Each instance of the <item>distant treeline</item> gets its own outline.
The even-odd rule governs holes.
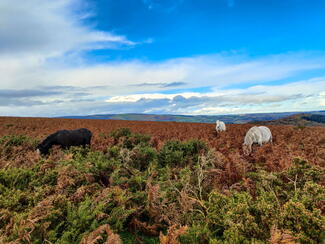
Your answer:
[[[310,121],[312,121],[320,123],[325,123],[325,117],[324,115],[316,114],[310,114],[312,115],[303,116],[303,119]]]
[[[325,111],[315,111],[313,112],[305,112],[301,113],[295,112],[269,113],[242,114],[226,115],[169,115],[147,114],[128,113],[126,114],[103,114],[99,115],[77,116],[66,116],[60,118],[83,119],[101,119],[122,120],[145,121],[165,121],[186,122],[209,123],[215,123],[216,120],[221,120],[228,124],[238,124],[251,123],[263,121],[279,120],[291,116],[301,114],[305,116],[319,116],[321,113],[324,119]]]

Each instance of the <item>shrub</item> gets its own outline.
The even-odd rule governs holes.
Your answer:
[[[79,243],[86,240],[91,242],[97,239],[99,244],[110,238],[128,243],[142,242],[147,243],[231,243],[275,243],[285,235],[287,239],[303,243],[320,243],[324,238],[325,219],[321,212],[321,207],[325,200],[325,191],[321,183],[324,170],[301,159],[296,159],[289,168],[280,172],[267,172],[263,166],[246,167],[247,162],[239,155],[229,156],[208,149],[204,142],[196,140],[184,141],[167,141],[159,152],[151,145],[149,136],[131,133],[130,129],[122,129],[112,133],[115,142],[105,153],[89,148],[72,147],[59,153],[54,153],[48,159],[36,158],[36,162],[23,168],[14,166],[0,169],[0,242],[42,243],[47,241],[53,243]],[[12,150],[16,147],[23,151],[32,146],[30,138],[5,137],[1,139],[0,147]],[[237,168],[245,166],[243,170]],[[228,161],[232,162],[231,168]]]
[[[185,160],[184,149],[184,145],[182,142],[178,141],[169,141],[164,145],[160,151],[158,158],[159,165],[163,167],[167,165],[174,167],[175,166],[181,166],[185,165]]]
[[[198,161],[198,158],[201,153],[207,151],[207,147],[205,143],[201,141],[197,140],[191,140],[186,142],[174,141],[168,141],[161,149],[158,157],[158,161],[161,166],[165,166],[167,165],[173,167],[180,166],[178,167],[183,167],[188,164],[192,164]]]
[[[250,179],[254,179],[255,184],[252,190],[248,189],[244,191],[234,191],[229,195],[225,195],[217,191],[212,191],[204,204],[205,213],[200,215],[194,226],[190,228],[188,234],[182,237],[186,243],[195,243],[198,239],[203,242],[214,239],[214,243],[224,242],[229,243],[246,243],[259,242],[263,243],[271,238],[271,230],[275,225],[281,230],[288,230],[297,239],[303,243],[320,243],[324,235],[325,219],[316,205],[325,200],[325,189],[317,183],[322,170],[312,166],[303,160],[296,159],[292,167],[280,173],[269,173],[262,170],[249,174]],[[288,184],[288,178],[294,175],[299,175],[293,183]]]
[[[117,140],[122,137],[127,137],[131,135],[132,134],[130,129],[128,128],[120,128],[110,133],[110,136],[114,138],[116,140]]]
[[[113,138],[114,140],[114,145],[117,145],[124,148],[131,149],[138,145],[149,145],[149,144],[151,137],[148,135],[141,134],[137,133],[133,133],[127,128],[121,128],[114,131],[110,134]]]
[[[142,171],[146,170],[149,167],[150,163],[151,163],[157,159],[157,154],[156,150],[149,146],[136,146],[132,151],[133,153],[131,157],[131,159],[129,163],[130,166],[139,170]]]
[[[12,135],[8,136],[5,136],[1,138],[0,139],[0,144],[2,144],[6,146],[19,146],[23,145],[27,143],[28,144],[36,144],[37,142],[37,141],[31,138],[24,135]]]

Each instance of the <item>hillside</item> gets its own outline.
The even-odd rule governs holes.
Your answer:
[[[113,243],[183,244],[208,243],[282,243],[321,243],[325,221],[325,176],[325,127],[284,126],[270,125],[274,139],[273,144],[254,146],[252,155],[244,155],[241,148],[245,134],[252,124],[227,125],[227,132],[216,134],[214,124],[196,123],[102,120],[29,118],[0,117],[0,243]],[[83,127],[90,129],[93,133],[91,148],[74,147],[66,151],[55,146],[48,157],[41,157],[35,151],[36,145],[48,135],[60,129],[74,129]]]
[[[319,114],[311,114],[301,113],[303,114],[298,114],[274,120],[262,121],[252,121],[251,123],[263,125],[286,125],[305,126],[320,126],[324,127],[325,125],[325,115]]]
[[[132,132],[148,134],[152,136],[152,139],[159,149],[165,141],[176,139],[182,140],[197,139],[207,142],[210,147],[214,148],[228,156],[238,153],[241,155],[241,145],[246,132],[253,124],[231,125],[227,125],[227,132],[216,136],[214,124],[198,123],[169,122],[133,121],[104,120],[64,119],[31,118],[0,117],[0,136],[11,135],[26,135],[40,140],[59,129],[72,129],[84,127],[90,129],[94,135],[92,145],[95,150],[103,150],[112,142],[105,136],[118,128],[130,128]],[[276,144],[272,147],[257,148],[257,152],[249,159],[253,161],[258,161],[262,156],[267,163],[274,164],[274,160],[292,161],[294,157],[299,156],[310,160],[318,164],[323,164],[325,159],[321,142],[325,140],[325,128],[321,127],[313,127],[301,128],[297,126],[284,126],[270,125]],[[315,155],[314,148],[317,144],[320,148]],[[286,166],[279,163],[280,168]]]
[[[166,115],[144,114],[105,114],[99,115],[77,116],[66,116],[61,118],[87,119],[98,119],[121,120],[146,121],[166,121],[185,122],[208,123],[215,123],[216,120],[221,120],[228,124],[241,124],[248,123],[254,121],[264,121],[275,120],[290,116],[295,114],[299,114],[299,112],[286,112],[284,113],[257,113],[253,114],[223,115],[218,115],[214,116],[210,115],[199,115],[195,116],[189,115]],[[317,111],[313,112],[307,112],[303,114],[325,115],[325,111]]]

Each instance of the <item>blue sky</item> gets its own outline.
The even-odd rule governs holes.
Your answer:
[[[0,68],[2,77],[0,84],[0,115],[37,116],[50,116],[115,113],[222,114],[321,110],[325,108],[325,1],[289,0],[127,0],[35,0],[23,1],[1,0],[0,5]]]
[[[127,34],[128,38],[139,42],[149,39],[155,40],[149,45],[142,45],[137,48],[114,52],[103,50],[96,53],[105,54],[113,58],[143,58],[151,60],[162,60],[172,58],[196,55],[202,55],[227,51],[247,52],[252,56],[258,56],[299,50],[323,50],[325,41],[324,29],[325,17],[324,13],[325,7],[325,1],[281,0],[264,1],[260,0],[206,0],[202,1],[186,0],[162,0],[158,1],[146,0],[101,0],[92,2],[97,15],[91,20],[98,24],[98,28],[105,30],[112,30],[118,33]]]

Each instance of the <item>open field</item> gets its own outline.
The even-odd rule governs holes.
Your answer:
[[[273,145],[254,146],[251,156],[244,156],[241,147],[246,131],[253,125],[228,125],[226,132],[216,135],[214,124],[163,122],[137,122],[131,121],[23,118],[0,117],[0,243],[76,243],[88,244],[105,243],[109,244],[134,243],[186,244],[225,243],[269,243],[273,244],[320,243],[325,240],[325,131],[325,127],[270,126],[274,139]],[[53,149],[48,157],[41,157],[35,151],[36,145],[49,134],[61,129],[74,129],[82,127],[90,129],[94,135],[91,148],[73,147],[69,150]]]
[[[152,136],[153,143],[158,149],[162,146],[164,142],[174,139],[182,140],[195,139],[206,141],[210,147],[220,151],[226,158],[238,157],[251,163],[258,162],[262,162],[271,170],[279,170],[288,167],[294,158],[299,157],[305,159],[314,164],[325,167],[325,128],[319,127],[276,126],[272,125],[269,126],[272,131],[274,139],[274,144],[261,147],[254,147],[252,155],[248,157],[244,157],[241,147],[246,132],[252,125],[247,124],[239,125],[227,125],[227,132],[216,135],[214,124],[196,123],[160,122],[101,120],[56,119],[38,118],[26,118],[0,117],[0,136],[9,135],[27,135],[42,140],[48,135],[60,129],[73,129],[85,127],[92,131],[94,135],[92,143],[92,147],[97,150],[101,150],[105,151],[112,141],[107,135],[114,130],[120,128],[130,128],[132,132],[148,134]]]

